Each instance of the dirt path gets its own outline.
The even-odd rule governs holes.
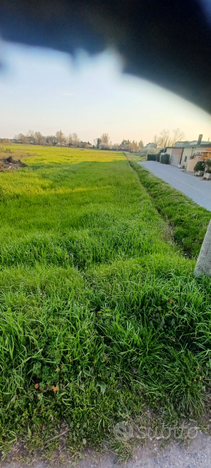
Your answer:
[[[2,468],[25,468],[30,466],[36,468],[54,468],[58,467],[67,468],[120,468],[120,467],[131,468],[211,468],[211,437],[201,433],[199,433],[195,439],[191,442],[189,446],[182,445],[178,443],[173,442],[165,448],[161,450],[156,443],[152,442],[148,445],[135,450],[134,454],[132,459],[125,463],[119,463],[115,454],[109,453],[101,454],[87,449],[80,461],[75,464],[70,459],[62,460],[62,452],[59,457],[56,457],[51,463],[47,463],[34,460],[29,464],[19,463],[2,463]]]
[[[182,170],[170,165],[166,165],[153,161],[147,161],[138,164],[140,164],[150,171],[156,176],[168,183],[175,188],[183,193],[190,198],[199,205],[211,211],[211,181],[207,181],[188,173],[182,171]]]

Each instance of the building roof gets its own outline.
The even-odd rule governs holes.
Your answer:
[[[200,144],[192,143],[186,144],[179,146],[168,146],[164,147],[167,148],[182,149],[187,148],[197,148],[195,147],[199,148],[202,147],[202,148],[206,147],[210,147],[211,149],[211,142],[204,142]]]

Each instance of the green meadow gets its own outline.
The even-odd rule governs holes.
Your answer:
[[[112,435],[114,425],[120,421],[134,420],[148,408],[154,412],[162,412],[170,417],[194,418],[204,411],[205,399],[210,387],[211,363],[211,280],[207,278],[193,278],[195,259],[186,258],[181,244],[176,243],[169,221],[158,213],[158,208],[141,182],[141,174],[134,171],[122,153],[63,148],[11,146],[11,151],[17,153],[28,166],[15,171],[0,172],[0,442],[0,449],[6,451],[17,439],[30,447],[44,447],[45,442],[62,431],[63,424],[67,429],[67,446],[73,450],[84,445],[97,446]]]

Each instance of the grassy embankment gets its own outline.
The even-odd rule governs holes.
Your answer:
[[[161,407],[166,414],[195,415],[202,409],[205,394],[210,382],[211,306],[210,279],[195,279],[192,275],[195,261],[184,258],[171,238],[168,226],[157,212],[149,196],[125,158],[119,153],[74,150],[58,148],[22,147],[21,152],[33,152],[35,156],[24,159],[28,167],[12,173],[4,172],[0,174],[0,423],[1,447],[5,447],[18,436],[29,446],[40,445],[68,426],[67,441],[69,447],[100,443],[113,429],[114,423],[139,416],[148,407],[156,410]]]

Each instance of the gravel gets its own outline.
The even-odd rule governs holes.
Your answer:
[[[114,453],[103,453],[95,452],[94,450],[86,449],[82,456],[81,460],[77,463],[73,462],[66,456],[62,459],[62,453],[60,453],[60,457],[56,456],[54,458],[51,462],[36,460],[36,458],[30,461],[30,463],[7,463],[3,462],[2,468],[26,468],[30,466],[32,468],[76,468],[131,468],[211,468],[211,437],[199,432],[197,436],[188,446],[176,442],[172,442],[163,449],[162,450],[153,442],[145,446],[141,446],[135,450],[132,458],[125,463],[120,463]]]

